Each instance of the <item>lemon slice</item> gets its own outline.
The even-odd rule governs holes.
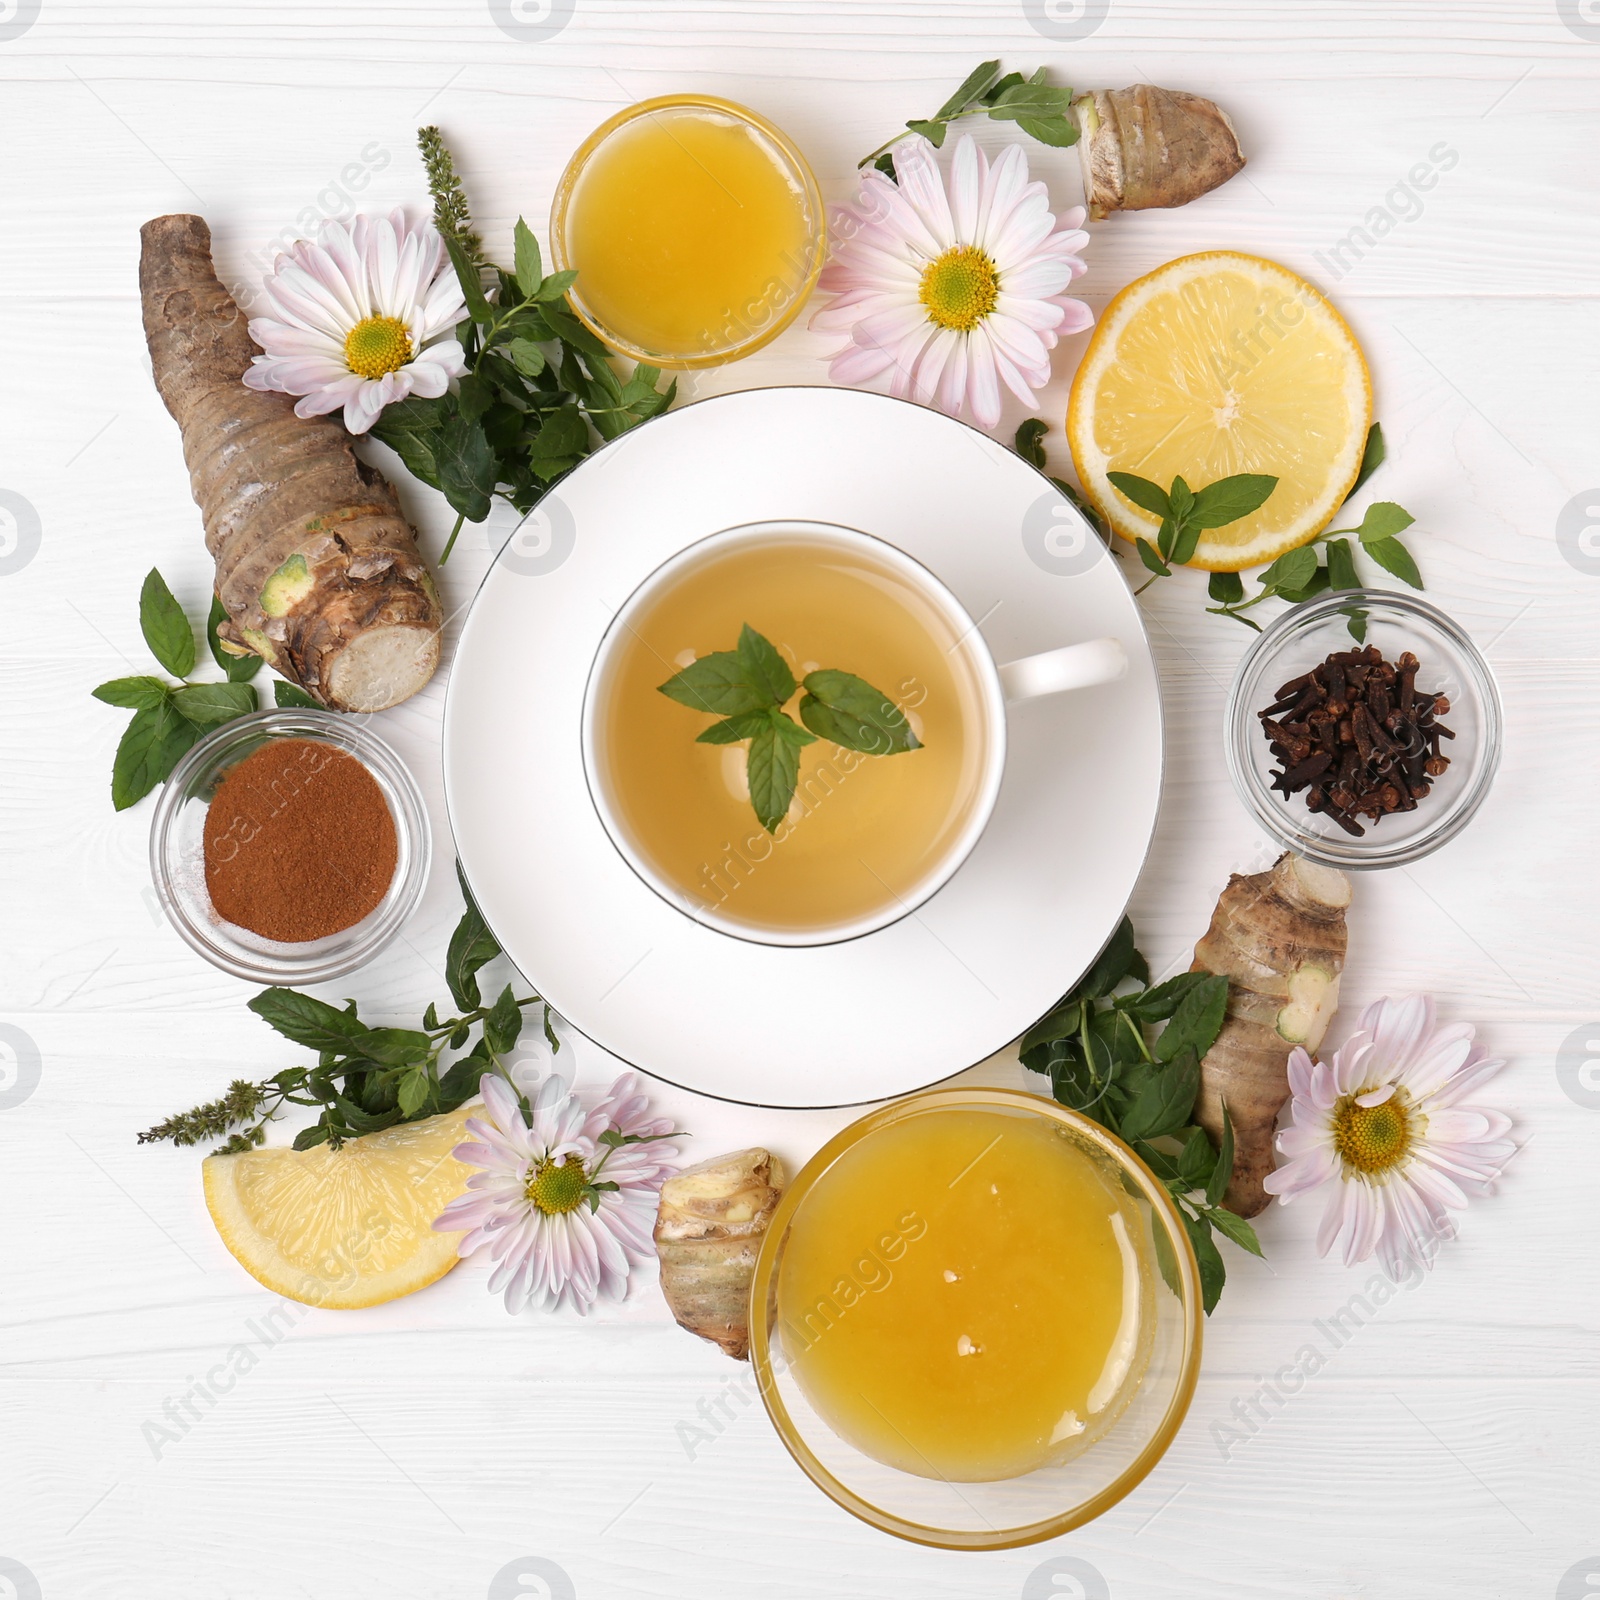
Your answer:
[[[205,1200],[224,1244],[245,1269],[275,1293],[312,1305],[341,1309],[372,1306],[409,1294],[437,1280],[456,1264],[460,1233],[435,1233],[430,1226],[447,1203],[463,1191],[471,1169],[453,1159],[452,1149],[467,1138],[463,1126],[472,1109],[463,1109],[353,1139],[336,1152],[325,1145],[301,1152],[279,1147],[207,1158],[203,1164]]]
[[[1234,473],[1272,474],[1279,484],[1260,509],[1232,524],[1203,532],[1191,564],[1212,571],[1234,571],[1266,562],[1316,536],[1346,497],[1359,471],[1371,414],[1370,378],[1361,350],[1344,320],[1315,288],[1293,273],[1267,260],[1228,251],[1180,257],[1130,285],[1113,299],[1100,320],[1074,380],[1067,418],[1068,439],[1081,484],[1119,535],[1155,541],[1161,521],[1110,486],[1108,471],[1131,472],[1167,488],[1178,474],[1195,490]]]

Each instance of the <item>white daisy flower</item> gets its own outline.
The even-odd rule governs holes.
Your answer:
[[[343,408],[345,427],[353,434],[366,433],[387,405],[411,395],[436,399],[465,371],[465,354],[452,332],[465,315],[464,296],[440,235],[429,222],[411,226],[399,208],[387,218],[354,217],[349,226],[331,220],[324,223],[317,242],[302,240],[277,257],[263,290],[274,316],[250,319],[249,334],[262,349],[242,377],[249,388],[297,395],[296,415],[309,418]]]
[[[1292,1122],[1277,1134],[1277,1148],[1286,1161],[1263,1184],[1284,1203],[1337,1179],[1319,1230],[1319,1254],[1341,1243],[1347,1266],[1378,1252],[1393,1277],[1409,1259],[1431,1268],[1434,1242],[1454,1232],[1447,1211],[1464,1207],[1469,1196],[1485,1194],[1516,1147],[1507,1136],[1511,1123],[1504,1113],[1461,1103],[1505,1064],[1475,1044],[1472,1025],[1437,1026],[1431,997],[1374,1002],[1332,1061],[1314,1062],[1302,1047],[1289,1058]]]
[[[557,1074],[547,1077],[529,1097],[530,1118],[525,1116],[516,1090],[499,1076],[485,1076],[480,1082],[484,1115],[469,1117],[465,1125],[474,1140],[455,1147],[455,1158],[480,1169],[467,1180],[469,1191],[450,1203],[432,1225],[438,1231],[470,1230],[458,1247],[463,1258],[486,1246],[497,1264],[488,1282],[491,1293],[503,1292],[509,1312],[531,1303],[549,1311],[566,1304],[584,1314],[597,1299],[622,1299],[631,1269],[653,1258],[652,1232],[659,1189],[676,1151],[658,1141],[673,1134],[670,1120],[651,1118],[635,1074],[625,1072],[587,1107]]]
[[[892,153],[898,183],[872,169],[862,173],[858,204],[835,209],[832,232],[838,242],[818,286],[836,297],[810,319],[813,329],[849,334],[849,342],[831,358],[830,375],[837,383],[860,384],[889,372],[891,392],[960,416],[968,408],[978,424],[993,428],[1001,416],[1001,384],[1032,410],[1050,371],[1050,353],[1059,337],[1089,328],[1093,316],[1086,305],[1061,293],[1086,268],[1078,252],[1088,243],[1081,206],[1058,218],[1051,213],[1045,185],[1028,181],[1027,159],[1019,145],[1008,146],[992,165],[968,135],[954,147],[948,195],[930,142],[920,138],[903,142]]]

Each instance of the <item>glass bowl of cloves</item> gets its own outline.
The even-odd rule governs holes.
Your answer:
[[[1390,591],[1362,589],[1333,592],[1287,611],[1262,633],[1242,661],[1232,686],[1227,713],[1227,756],[1236,791],[1264,828],[1281,844],[1318,863],[1356,871],[1417,861],[1454,837],[1476,813],[1492,783],[1502,748],[1502,711],[1495,680],[1479,649],[1455,622],[1427,601]]]

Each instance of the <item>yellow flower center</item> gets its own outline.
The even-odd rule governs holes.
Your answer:
[[[525,1195],[545,1215],[566,1213],[576,1208],[583,1200],[587,1177],[583,1163],[579,1157],[569,1154],[560,1164],[544,1159],[526,1182]]]
[[[951,248],[931,262],[923,272],[919,289],[919,300],[925,306],[932,321],[942,328],[968,333],[996,308],[1000,280],[994,263],[984,252],[968,244]]]
[[[1407,1157],[1421,1128],[1421,1119],[1416,1116],[1404,1090],[1396,1089],[1389,1099],[1377,1105],[1359,1106],[1356,1093],[1345,1096],[1335,1105],[1332,1121],[1335,1148],[1347,1167],[1367,1176],[1387,1171],[1398,1165]]]
[[[349,370],[365,378],[377,379],[404,366],[413,358],[413,347],[405,325],[395,317],[372,316],[361,321],[350,329],[345,342],[345,358]]]

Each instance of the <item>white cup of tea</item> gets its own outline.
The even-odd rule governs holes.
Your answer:
[[[914,912],[942,888],[969,857],[992,816],[1006,765],[1008,703],[1096,687],[1124,676],[1128,660],[1118,639],[1092,639],[998,665],[972,618],[946,586],[920,562],[876,536],[832,524],[781,520],[726,529],[689,546],[652,572],[621,605],[600,643],[585,690],[581,744],[586,780],[599,820],[624,861],[663,899],[708,928],[745,940],[787,947],[829,944],[870,934]],[[788,814],[770,831],[751,810],[742,744],[711,746],[697,740],[710,721],[654,691],[701,655],[733,649],[743,624],[772,639],[799,683],[817,667],[847,671],[869,681],[908,718],[921,745],[907,754],[862,756],[819,739],[806,747]]]

